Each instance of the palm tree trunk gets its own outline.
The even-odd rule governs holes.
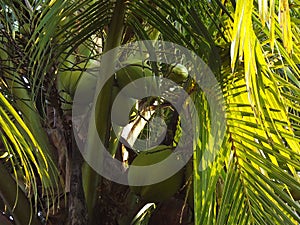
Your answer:
[[[120,45],[124,29],[125,4],[125,0],[117,0],[115,6],[113,15],[109,25],[109,29],[108,34],[104,48],[104,53]],[[103,131],[99,135],[100,139],[104,142],[105,147],[109,148],[110,130],[111,126],[110,121],[110,111],[112,103],[111,100],[113,85],[113,80],[109,79],[106,84],[101,91],[106,95],[100,95],[99,98],[100,105],[105,105],[106,107],[102,107],[102,111],[98,114],[99,118],[98,124],[102,124],[101,130]],[[95,207],[97,203],[97,196],[98,194],[96,188],[101,182],[101,178],[92,168],[88,166],[84,171],[84,175],[86,180],[86,184],[85,186],[86,190],[94,189],[85,193],[86,195],[87,203],[89,218],[89,225],[98,225],[99,223],[98,212],[95,211]],[[114,67],[112,62],[102,62],[101,63]],[[89,139],[91,136],[96,134],[90,134],[90,132],[94,133],[96,130],[89,130]],[[94,146],[96,148],[98,147]]]
[[[82,183],[82,169],[83,159],[81,154],[76,144],[74,137],[72,137],[72,148],[70,164],[71,175],[70,182],[69,205],[68,221],[67,224],[70,225],[87,225],[88,222],[87,209]]]

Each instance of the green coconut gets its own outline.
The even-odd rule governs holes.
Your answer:
[[[182,169],[175,174],[168,178],[158,183],[142,186],[131,186],[131,191],[140,196],[142,200],[149,202],[160,202],[170,198],[172,196],[180,189],[183,180],[184,174]],[[155,164],[169,157],[172,152],[171,147],[162,145],[155,148],[150,151],[140,153],[137,157],[133,160],[132,165],[137,166],[146,166]],[[129,183],[133,183],[137,181],[144,181],[145,183],[151,179],[144,174],[140,171],[129,168],[128,179]],[[165,170],[166,170],[168,165],[166,164],[161,167],[153,170],[153,174],[163,174]],[[166,167],[164,170],[164,166]]]
[[[72,98],[69,94],[65,92],[61,92],[60,95],[61,101],[62,99],[61,104],[61,108],[64,112],[71,113],[72,107],[72,102],[73,102]]]
[[[170,66],[170,70],[167,75],[166,77],[171,80],[179,84],[185,81],[188,77],[188,72],[187,68],[184,65],[180,64],[171,64]]]
[[[90,49],[83,45],[79,45],[76,50],[76,55],[72,54],[68,55],[66,59],[63,60],[61,66],[60,70],[58,74],[57,85],[58,90],[67,93],[73,98],[79,84],[80,84],[80,88],[86,90],[84,91],[90,90],[93,86],[94,88],[97,81],[96,77],[86,71],[89,69],[95,68],[96,64],[95,60],[88,59],[91,53]],[[76,58],[79,56],[83,62],[78,63]]]
[[[82,73],[79,71],[65,71],[67,72],[62,72],[58,75],[59,83],[59,90],[67,93],[68,94],[73,97],[76,90],[76,88]]]
[[[140,78],[151,77],[152,75],[152,71],[150,67],[144,62],[140,60],[130,60],[123,63],[127,65],[121,69],[116,73],[116,77],[118,85],[121,89],[125,88],[128,84],[132,83],[131,89],[127,87],[124,91],[125,91],[126,96],[134,98],[138,98],[139,96],[139,92],[146,90],[150,90],[155,87],[154,86],[151,82],[144,81],[138,85],[135,85],[134,81],[135,81]]]

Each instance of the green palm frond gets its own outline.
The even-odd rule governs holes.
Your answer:
[[[1,162],[2,172],[3,174],[5,169],[2,164],[6,165],[9,169],[6,175],[2,174],[1,177],[4,182],[1,186],[1,196],[11,211],[16,220],[19,224],[25,220],[29,223],[29,219],[35,221],[34,223],[38,225],[33,216],[35,212],[30,208],[29,202],[25,202],[27,197],[33,199],[33,204],[37,205],[39,200],[41,189],[42,187],[42,194],[53,201],[55,193],[54,189],[57,185],[53,179],[57,174],[56,168],[53,163],[51,157],[44,152],[34,135],[18,113],[7,99],[0,92],[0,108],[1,140],[0,140],[4,147],[5,151],[0,153],[3,155]],[[26,212],[26,216],[22,217],[22,210]],[[11,195],[7,195],[10,189],[12,191]],[[15,181],[10,177],[10,173],[14,177]],[[9,190],[4,186],[9,185]],[[10,178],[4,179],[5,176]],[[18,186],[22,187],[19,190]],[[24,205],[21,208],[20,204]]]
[[[159,30],[163,39],[179,43],[197,52],[210,67],[218,67],[214,72],[223,88],[223,92],[226,103],[227,131],[222,150],[210,169],[196,173],[194,177],[195,210],[196,224],[295,224],[299,222],[299,203],[293,199],[290,189],[299,189],[299,113],[299,69],[295,60],[299,58],[299,38],[297,30],[298,9],[289,9],[288,1],[282,1],[278,4],[273,1],[237,1],[235,6],[230,2],[222,3],[218,1],[182,1],[162,1],[141,2],[132,4],[133,11],[136,18],[140,17],[152,26]],[[203,139],[194,158],[197,172],[199,160],[207,140]],[[222,186],[222,197],[218,202],[217,190]],[[199,102],[198,110],[204,112],[203,103]],[[210,130],[201,130],[202,135]],[[205,127],[206,120],[201,124]],[[211,14],[218,15],[212,18]],[[220,185],[219,179],[224,182]],[[208,120],[210,114],[206,114]]]

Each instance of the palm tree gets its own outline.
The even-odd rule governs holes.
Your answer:
[[[1,129],[0,150],[0,201],[1,211],[13,218],[15,224],[90,224],[147,224],[178,224],[181,220],[188,224],[297,224],[300,220],[300,191],[299,174],[300,97],[299,2],[283,0],[279,1],[251,1],[167,0],[163,1],[85,0],[78,1],[50,0],[1,1],[0,16],[1,60],[0,101],[1,105],[0,116]],[[193,170],[191,177],[186,175],[181,187],[173,197],[155,204],[147,204],[143,201],[136,202],[138,198],[127,186],[115,183],[98,175],[82,157],[76,144],[72,129],[71,111],[74,94],[78,81],[87,76],[87,70],[99,57],[117,46],[139,40],[169,41],[183,46],[197,54],[212,70],[218,82],[224,100],[226,113],[225,136],[215,159],[203,169],[201,160],[209,144],[209,135],[212,130],[211,112],[206,92],[197,87],[191,76],[183,85],[193,99],[199,119],[198,135],[195,141],[193,158],[183,170]],[[130,163],[137,153],[119,143],[111,129],[110,112],[118,74],[115,79],[110,79],[100,93],[99,102],[101,109],[97,114],[102,127],[97,130],[88,130],[88,136],[98,135],[115,158],[121,159],[121,151],[128,151]],[[169,132],[162,144],[175,147],[179,135],[185,133],[180,128],[180,118],[170,106],[156,108],[152,100],[138,102],[143,106],[132,121],[137,121],[143,117],[142,112],[164,113]],[[164,65],[158,63],[147,65],[155,75],[165,75]],[[135,138],[145,135],[148,131],[146,126],[134,133]]]

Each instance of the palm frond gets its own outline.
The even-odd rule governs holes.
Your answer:
[[[149,24],[159,30],[163,39],[179,43],[195,51],[211,67],[217,67],[214,71],[222,87],[226,103],[227,133],[222,149],[214,164],[207,170],[195,173],[194,179],[195,209],[195,224],[294,224],[299,222],[299,205],[290,194],[290,189],[299,188],[299,179],[298,175],[299,167],[299,69],[294,60],[299,57],[298,43],[299,39],[294,17],[297,10],[290,10],[287,1],[283,1],[279,4],[274,1],[237,1],[237,4],[205,1],[171,1],[163,1],[141,2],[132,4],[132,11],[136,18],[141,18]],[[200,143],[194,157],[195,171],[198,171],[199,163],[207,138],[208,130],[201,130]],[[209,109],[202,108],[206,99],[197,100],[199,113],[208,119],[202,121],[202,127],[209,127]],[[221,185],[223,190],[221,203],[217,201],[217,190]],[[212,17],[211,13],[217,13],[218,17]],[[223,180],[224,184],[220,185],[219,179]],[[230,49],[228,42],[232,42]],[[231,56],[231,63],[227,60]],[[217,71],[221,73],[220,78]]]

